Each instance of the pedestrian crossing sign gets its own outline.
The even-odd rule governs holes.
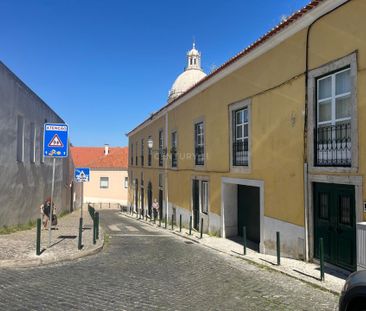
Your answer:
[[[45,157],[62,158],[68,157],[68,125],[61,123],[44,123],[43,147],[43,154]]]
[[[88,182],[90,179],[90,169],[88,168],[75,168],[74,173],[74,180],[77,182]]]

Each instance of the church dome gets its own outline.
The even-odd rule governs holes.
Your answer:
[[[178,76],[169,92],[168,102],[170,102],[182,94],[206,76],[201,67],[201,55],[197,49],[195,48],[195,44],[193,44],[193,48],[187,53],[187,59],[188,63],[185,71]]]

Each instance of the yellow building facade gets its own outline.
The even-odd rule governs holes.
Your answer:
[[[181,217],[187,226],[191,216],[193,225],[198,230],[202,218],[204,231],[226,238],[241,235],[244,226],[254,248],[263,253],[275,253],[276,232],[280,231],[282,253],[290,257],[312,260],[318,257],[319,238],[323,238],[325,246],[325,259],[331,264],[350,270],[356,270],[356,256],[365,250],[357,247],[356,224],[364,220],[364,203],[366,195],[363,179],[366,172],[365,148],[366,92],[366,2],[362,0],[315,1],[280,24],[280,25],[179,96],[170,100],[164,107],[129,133],[129,204],[139,210],[149,214],[152,202],[156,198],[160,203],[161,215]]]

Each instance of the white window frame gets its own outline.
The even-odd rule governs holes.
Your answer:
[[[307,143],[307,154],[309,173],[331,172],[335,173],[348,172],[358,172],[358,128],[357,105],[357,53],[355,52],[346,56],[309,71],[308,78],[308,103],[307,108],[308,112]],[[351,150],[351,167],[327,166],[315,166],[315,161],[314,138],[314,130],[317,126],[318,115],[316,114],[317,96],[317,80],[346,68],[346,67],[350,67],[351,91],[351,143],[352,141]]]
[[[230,156],[230,171],[233,173],[238,173],[247,174],[251,173],[251,168],[252,146],[252,132],[251,128],[252,124],[251,120],[252,120],[251,98],[248,98],[229,105],[228,114],[229,112],[229,130],[230,148],[229,152]],[[248,124],[248,136],[247,134],[248,142],[248,154],[247,165],[238,166],[233,164],[234,157],[233,150],[233,143],[236,137],[233,132],[234,124],[236,129],[236,120],[233,120],[233,116],[236,111],[242,110],[243,109],[247,109],[247,113],[248,121],[244,124]],[[244,133],[244,125],[243,127],[243,135]]]
[[[201,167],[205,165],[206,161],[205,157],[206,153],[205,146],[205,125],[203,120],[200,120],[194,124],[194,153],[196,158],[196,148],[201,147],[203,148],[203,162],[202,164],[198,164],[196,163],[196,159],[194,159],[194,163],[196,167]],[[200,133],[196,130],[198,127],[199,126],[201,127],[201,131]],[[199,139],[200,137],[200,141],[199,143]]]
[[[200,180],[199,184],[200,184],[199,188],[200,196],[200,211],[205,214],[207,215],[209,212],[209,181],[207,180]],[[206,189],[204,193],[204,191],[205,187]],[[205,205],[207,206],[205,207],[204,205]],[[205,204],[203,203],[207,203]]]
[[[124,180],[124,188],[127,189],[128,187],[129,178],[127,177],[125,177]]]
[[[176,164],[177,165],[173,166],[173,154],[171,155],[172,157],[171,162],[171,166],[173,169],[177,169],[178,167],[178,151],[177,153],[178,145],[178,134],[177,130],[175,130],[171,132],[171,143],[172,149],[175,148]]]
[[[109,189],[109,177],[101,176],[100,179],[100,189]],[[102,185],[102,182],[106,182],[106,186]],[[105,180],[102,180],[103,179]]]

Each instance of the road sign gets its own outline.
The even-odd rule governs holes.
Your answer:
[[[88,168],[75,168],[74,173],[74,180],[77,182],[88,182],[90,179],[90,169]]]
[[[60,123],[45,123],[44,126],[44,140],[43,153],[45,157],[61,158],[68,157],[68,125]]]

